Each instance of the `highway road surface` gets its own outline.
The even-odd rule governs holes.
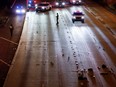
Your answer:
[[[27,12],[25,19],[23,30],[20,42],[13,61],[4,84],[4,87],[116,87],[116,24],[116,16],[112,14],[103,8],[97,5],[92,6],[92,4],[85,6],[70,6],[66,8],[55,8],[50,11],[37,13],[35,12]],[[82,11],[85,15],[85,23],[78,22],[72,23],[71,15],[73,11],[78,10]],[[56,25],[56,14],[59,13],[59,25]]]

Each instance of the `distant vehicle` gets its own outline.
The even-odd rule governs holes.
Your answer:
[[[17,5],[15,8],[15,13],[18,14],[25,14],[26,12],[26,10],[24,6],[22,5]]]
[[[56,1],[55,3],[55,7],[63,7],[67,4],[63,1]]]
[[[74,23],[76,21],[82,21],[80,22],[84,23],[84,14],[83,13],[79,11],[75,11],[74,13],[73,11],[72,18],[72,22]]]
[[[27,11],[31,10],[35,10],[35,5],[36,1],[32,0],[28,0],[27,5]]]
[[[52,6],[49,2],[42,2],[40,3],[35,5],[36,12],[41,11],[46,11],[51,10]]]
[[[77,5],[82,4],[82,0],[70,0],[70,3],[73,4]]]

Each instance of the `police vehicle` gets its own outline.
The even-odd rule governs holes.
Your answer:
[[[25,14],[26,12],[25,6],[21,5],[16,5],[15,9],[15,13],[18,14]]]
[[[74,13],[73,11],[72,18],[72,22],[74,23],[76,21],[82,21],[80,22],[84,23],[84,14],[80,11],[75,11]]]

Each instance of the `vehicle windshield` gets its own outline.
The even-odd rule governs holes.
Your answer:
[[[77,12],[79,13],[75,12],[74,11],[73,15],[83,15],[83,13],[79,12],[81,13]]]
[[[41,4],[38,5],[40,6],[48,6],[50,4],[45,4],[41,3]]]

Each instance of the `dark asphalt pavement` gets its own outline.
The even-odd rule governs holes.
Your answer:
[[[25,16],[23,15],[13,15],[9,14],[6,10],[2,10],[1,12],[0,10],[0,18],[4,18],[4,22],[3,23],[0,27],[0,87],[2,87],[6,76],[8,71],[11,64],[16,50],[19,42],[22,31],[23,25],[23,21]],[[13,34],[11,37],[11,33],[9,27],[10,24],[13,24],[14,30],[13,29]]]
[[[7,18],[2,26],[0,26],[0,87],[2,87],[8,71],[13,59],[15,53],[19,42],[23,27],[23,25],[24,17],[26,16],[22,15],[12,15],[8,14],[6,10],[2,10],[1,12],[0,10],[0,17]],[[12,36],[11,36],[9,28],[10,23],[11,25],[12,23],[14,27],[13,34]],[[112,12],[108,7],[107,9]]]

